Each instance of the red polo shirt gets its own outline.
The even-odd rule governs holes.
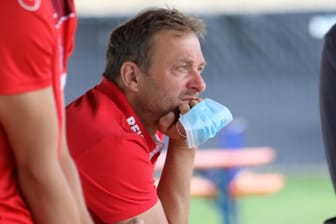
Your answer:
[[[77,165],[81,177],[85,198],[88,206],[94,217],[100,219],[102,223],[111,223],[129,218],[142,213],[152,207],[157,202],[158,198],[154,184],[153,174],[154,172],[154,163],[159,153],[163,146],[163,142],[155,142],[145,129],[123,93],[115,84],[105,79],[101,83],[70,104],[66,109],[67,121],[67,132],[69,147],[72,155]]]

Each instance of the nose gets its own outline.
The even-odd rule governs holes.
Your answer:
[[[206,88],[206,84],[199,71],[194,71],[191,76],[192,77],[188,85],[188,89],[189,88],[196,90],[198,92],[203,92]]]

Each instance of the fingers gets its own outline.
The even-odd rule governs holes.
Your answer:
[[[174,113],[172,112],[167,113],[165,116],[164,116],[160,118],[159,123],[159,131],[164,134],[167,134],[169,129],[172,125],[174,123],[175,119],[176,118]]]
[[[197,103],[193,102],[196,100],[192,100],[191,102],[190,100],[190,106],[189,104],[186,103],[179,105],[179,110],[181,115],[188,113],[186,112],[190,111],[191,107],[192,107],[191,105],[195,105]],[[175,126],[176,132],[177,132],[179,137],[186,138],[186,135],[185,130],[182,124],[178,121]]]
[[[170,112],[160,118],[158,127],[160,132],[164,134],[169,136],[170,138],[175,139],[185,140],[186,136],[186,133],[184,129],[182,124],[178,121],[177,120],[177,116],[174,112]],[[179,113],[183,115],[187,113],[194,106],[202,100],[203,99],[197,98],[190,100],[189,103],[184,103],[179,105],[178,108]]]
[[[185,114],[193,107],[203,99],[197,98],[194,99],[190,100],[189,104],[187,104],[185,103],[180,105],[179,108],[180,114]],[[176,130],[180,137],[185,138],[186,138],[186,133],[184,128],[182,124],[178,121],[175,126]]]
[[[194,99],[190,101],[190,107],[192,107],[196,105],[198,103],[202,101],[202,99],[198,98],[196,99]]]
[[[198,103],[202,101],[202,99],[200,98],[197,98],[190,100],[189,104],[186,103],[179,105],[179,110],[181,114],[185,114],[186,113],[194,106]]]
[[[180,114],[184,114],[188,112],[190,110],[190,106],[186,103],[182,103],[184,104],[179,105],[178,109],[179,109]]]
[[[185,138],[187,137],[185,131],[185,130],[180,122],[177,122],[175,126],[178,134],[179,134],[180,137]]]

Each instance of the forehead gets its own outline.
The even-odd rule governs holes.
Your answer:
[[[175,58],[186,57],[196,57],[204,61],[199,40],[195,33],[191,32],[184,32],[173,30],[164,30],[160,31],[153,36],[151,50],[151,54],[154,58],[157,57],[168,57],[170,56]]]
[[[186,31],[182,32],[182,31],[167,29],[169,30],[163,30],[159,31],[153,35],[152,42],[153,46],[164,44],[166,45],[169,44],[173,44],[184,41],[193,39],[196,43],[199,43],[198,36],[197,38],[196,34],[191,31],[190,32]]]

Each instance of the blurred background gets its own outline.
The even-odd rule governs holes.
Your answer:
[[[238,219],[240,224],[293,223],[301,222],[307,224],[322,223],[325,218],[336,214],[336,199],[329,179],[322,139],[320,123],[318,91],[319,85],[319,65],[324,33],[336,22],[336,0],[330,0],[212,0],[177,1],[141,0],[135,1],[127,0],[120,1],[104,0],[95,1],[85,0],[76,0],[79,17],[75,51],[69,65],[69,73],[66,89],[66,103],[70,102],[100,81],[105,64],[105,55],[109,34],[116,25],[144,8],[154,6],[175,7],[180,10],[204,19],[207,25],[207,36],[201,47],[208,64],[203,76],[207,84],[207,89],[202,96],[219,101],[230,109],[235,119],[242,127],[242,143],[246,146],[269,146],[275,148],[277,156],[273,163],[259,169],[281,172],[286,176],[286,184],[283,190],[275,194],[264,196],[251,196],[237,199],[239,207]],[[223,223],[223,218],[212,199],[193,199],[190,223]],[[218,136],[200,147],[205,149],[218,146]]]

